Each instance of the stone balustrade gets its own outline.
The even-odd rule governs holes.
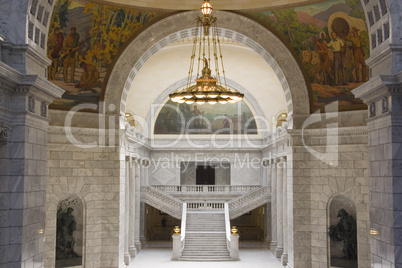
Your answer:
[[[187,203],[187,210],[224,210],[224,203],[222,202],[189,202],[191,203]]]
[[[176,218],[181,219],[182,215],[182,210],[183,202],[180,200],[155,188],[151,187],[141,186],[141,198],[142,202],[145,202],[167,213]]]
[[[256,189],[261,188],[261,186],[251,185],[159,185],[155,186],[151,186],[160,191],[172,194],[183,193],[195,194],[204,193],[212,194],[216,193],[220,194],[225,193],[231,193],[229,194],[238,193],[244,193],[249,192]]]
[[[229,205],[230,219],[233,219],[254,209],[270,201],[270,187],[264,186],[265,187],[260,187],[228,202]]]

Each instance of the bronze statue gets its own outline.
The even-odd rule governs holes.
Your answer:
[[[345,209],[340,209],[337,214],[337,218],[341,218],[339,222],[336,226],[331,226],[328,233],[332,241],[338,242],[343,240],[343,253],[345,254],[344,258],[352,260],[357,260],[357,234],[356,221],[353,216],[349,215]]]
[[[76,222],[74,217],[71,213],[75,210],[73,208],[69,207],[66,212],[62,213],[61,208],[59,210],[57,214],[57,229],[56,244],[58,249],[62,256],[57,256],[57,258],[66,258],[73,257],[73,250],[75,243],[75,239],[73,236],[73,234],[76,229]]]

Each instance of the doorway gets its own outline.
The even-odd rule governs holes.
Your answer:
[[[201,166],[196,166],[196,185],[215,185],[215,168],[209,165],[199,165]]]

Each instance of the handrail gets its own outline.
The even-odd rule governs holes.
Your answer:
[[[183,202],[180,200],[172,196],[153,187],[141,186],[141,200],[144,202],[170,214],[171,215],[177,218],[181,217],[182,210],[182,206]]]
[[[231,231],[230,225],[229,210],[229,206],[227,202],[224,204],[225,218],[225,226],[226,230],[227,246],[228,250],[230,251]]]
[[[186,225],[187,207],[187,203],[185,202],[183,202],[182,214],[181,225],[181,241],[184,241],[185,237]],[[183,246],[184,248],[184,245]]]
[[[265,186],[258,189],[256,189],[239,197],[233,199],[228,202],[229,208],[231,215],[229,217],[234,218],[241,215],[244,207],[246,207],[246,206],[255,208],[265,202],[269,201],[270,197],[269,193],[270,191],[270,187]]]
[[[183,202],[182,211],[181,228],[181,252],[183,251],[185,244],[186,225],[187,211],[187,203],[185,202]]]

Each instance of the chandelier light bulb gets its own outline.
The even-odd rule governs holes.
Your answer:
[[[198,98],[204,98],[207,96],[205,94],[201,93],[195,93],[195,96]]]
[[[208,104],[209,104],[213,105],[217,103],[218,102],[214,99],[210,99],[209,101],[208,99]]]
[[[205,102],[205,100],[203,99],[199,99],[195,101],[198,105],[203,105]]]
[[[228,103],[228,101],[224,99],[219,99],[219,103],[224,104]]]
[[[184,92],[183,97],[189,99],[193,97],[193,94],[191,93],[185,93]]]
[[[190,104],[194,103],[194,100],[193,99],[189,99],[185,101],[186,104]]]
[[[200,8],[203,15],[209,15],[211,14],[213,9],[211,3],[210,5],[209,0],[207,0],[202,4],[201,8]]]

